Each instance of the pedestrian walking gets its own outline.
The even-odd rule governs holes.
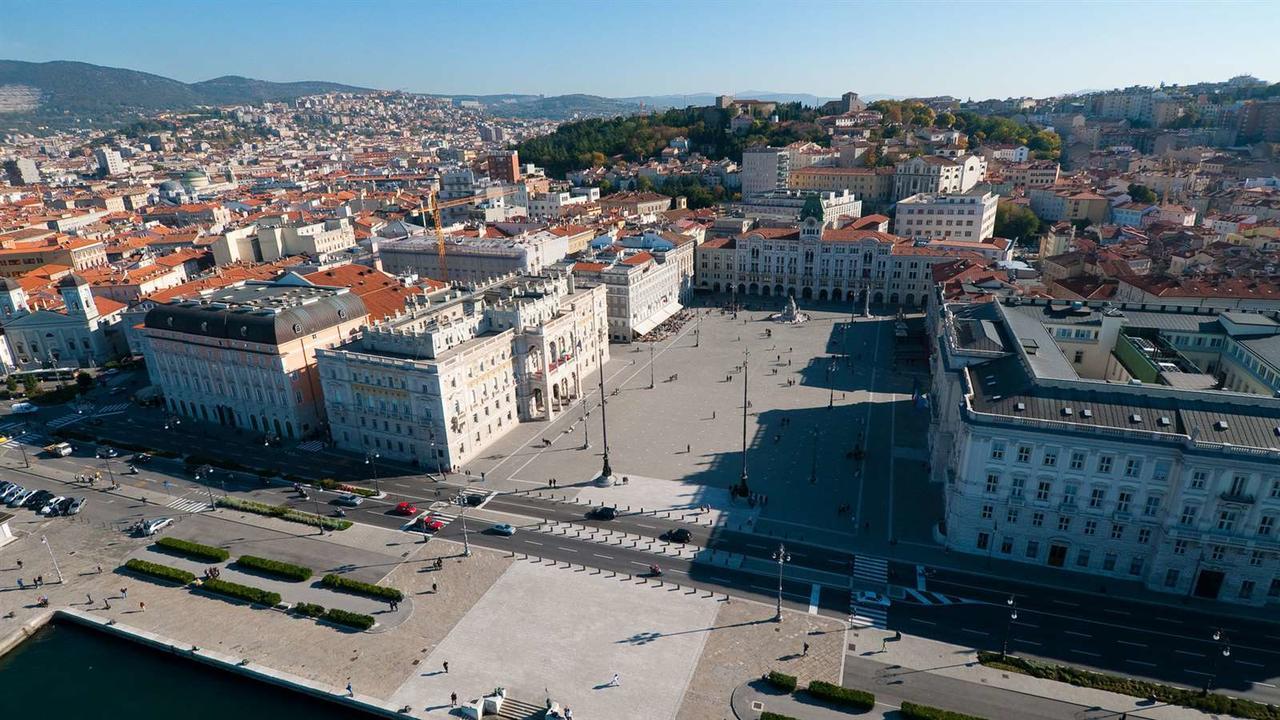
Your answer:
[[[120,590],[122,600],[123,599],[127,599],[127,587],[123,587]]]
[[[86,593],[86,605],[92,605],[93,601],[91,593]]]
[[[38,575],[36,579],[37,587],[42,587],[44,583],[42,575]]]
[[[802,656],[807,656],[809,649],[809,643],[805,642],[803,644]]]
[[[565,712],[565,719],[568,720],[572,720],[573,715],[572,712],[571,708],[566,707]]]
[[[101,574],[102,572],[102,567],[99,563],[97,566],[96,564],[96,570],[97,574]]]
[[[139,612],[145,612],[146,608],[145,602],[140,601],[139,604]]]
[[[457,692],[451,692],[451,707],[456,707],[457,703]]]
[[[437,587],[438,589],[437,583],[433,582],[432,585],[432,592],[434,595],[437,591]]]
[[[448,661],[444,661],[443,664],[443,669],[446,674],[450,673],[449,672],[449,665]]]
[[[18,577],[17,582],[18,586],[20,590],[24,590],[25,588],[25,584],[23,579]]]
[[[620,686],[620,678],[618,674],[614,673],[610,682],[609,681],[609,686],[614,687]]]
[[[17,568],[21,571],[24,567],[24,563],[22,559],[18,559],[17,562]]]
[[[691,451],[691,444],[687,444],[686,447],[686,453],[690,453]]]
[[[713,420],[716,419],[716,411],[713,410],[712,418]]]
[[[109,598],[104,598],[104,610],[110,610],[111,608],[109,601]]]
[[[346,686],[346,690],[349,697],[353,697],[354,696],[352,684],[349,680]]]

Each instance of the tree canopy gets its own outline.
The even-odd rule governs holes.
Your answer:
[[[1157,199],[1156,193],[1145,185],[1134,183],[1128,184],[1127,192],[1133,201],[1144,203],[1154,203]]]
[[[1027,207],[1008,202],[1000,202],[997,207],[996,220],[994,232],[999,237],[1018,240],[1025,242],[1039,233],[1041,222],[1037,216]]]

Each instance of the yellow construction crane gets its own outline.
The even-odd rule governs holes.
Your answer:
[[[502,188],[499,192],[470,196],[443,201],[439,200],[437,191],[433,189],[428,192],[426,208],[431,213],[438,245],[437,249],[442,281],[448,283],[448,273],[446,256],[445,237],[443,231],[440,210],[449,208],[457,207],[512,194],[517,192],[520,188],[514,186]],[[421,215],[424,209],[423,204],[420,199],[419,209]]]

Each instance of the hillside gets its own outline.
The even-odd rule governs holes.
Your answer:
[[[322,82],[277,83],[231,76],[190,84],[145,72],[66,61],[40,63],[0,60],[0,122],[27,121],[52,122],[119,122],[132,119],[141,114],[206,105],[248,103],[265,100],[286,101],[305,95],[328,91],[363,92],[367,89]]]

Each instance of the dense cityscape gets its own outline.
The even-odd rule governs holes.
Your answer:
[[[196,83],[84,63],[0,61],[0,675],[20,686],[88,684],[64,715],[168,716],[184,689],[210,684],[192,718],[297,711],[324,717],[664,718],[682,720],[878,717],[923,720],[1280,717],[1280,83],[1246,74],[1191,84],[1157,83],[1034,97],[872,96],[856,86],[835,97],[758,92],[707,96],[451,95],[228,77]],[[19,692],[0,698],[0,714],[36,711],[42,701]]]

